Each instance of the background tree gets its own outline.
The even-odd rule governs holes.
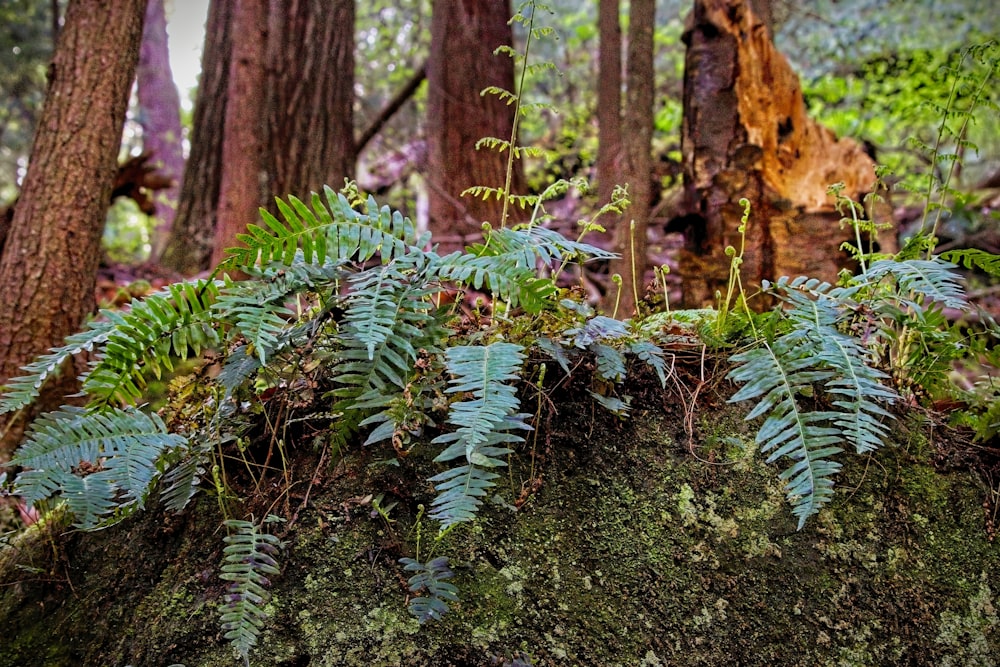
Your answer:
[[[232,20],[235,3],[224,0],[210,0],[201,65],[201,73],[194,109],[190,143],[191,147],[182,182],[177,214],[168,241],[159,261],[164,266],[186,275],[191,275],[208,268],[213,246],[221,178],[222,146],[231,53]]]
[[[172,184],[157,191],[155,198],[157,224],[153,233],[152,258],[156,259],[163,251],[175,218],[184,166],[182,126],[180,116],[180,99],[170,66],[164,5],[163,0],[149,0],[145,20],[137,72],[138,118],[143,130],[143,149],[151,155],[152,166],[157,167],[163,176],[171,180]]]
[[[622,48],[620,10],[620,0],[599,0],[598,9],[599,52],[596,97],[598,128],[598,145],[596,163],[596,175],[600,202],[610,201],[612,191],[620,176],[622,146],[621,129],[622,63],[621,52]]]
[[[688,215],[681,219],[685,230],[685,248],[678,259],[685,304],[698,307],[715,301],[716,290],[723,290],[728,280],[729,260],[725,253],[726,246],[740,247],[741,197],[750,201],[751,215],[741,269],[745,286],[783,275],[808,275],[832,281],[847,257],[838,249],[848,233],[839,229],[839,217],[827,192],[828,186],[839,181],[845,182],[844,195],[858,199],[874,184],[873,162],[856,141],[839,139],[807,116],[798,79],[785,58],[774,48],[765,25],[752,12],[744,0],[696,0],[686,36],[687,48],[684,85],[684,121],[682,142]]]
[[[220,193],[211,264],[218,264],[225,256],[225,249],[235,244],[237,234],[243,232],[248,224],[257,220],[257,212],[264,200],[261,176],[268,168],[265,158],[265,109],[262,92],[266,85],[266,57],[268,37],[268,0],[236,0],[233,12],[233,34],[239,36],[232,44],[223,135]]]
[[[512,108],[495,96],[479,94],[488,85],[514,91],[514,63],[510,57],[492,54],[498,46],[513,44],[512,30],[508,22],[512,13],[509,1],[471,2],[464,0],[434,0],[431,27],[431,48],[427,68],[428,93],[426,130],[428,143],[427,182],[431,231],[444,250],[460,247],[478,235],[484,220],[499,226],[503,207],[502,201],[459,196],[466,188],[478,185],[503,187],[508,156],[487,149],[475,150],[476,142],[483,137],[510,138],[513,124]],[[521,182],[521,164],[515,160],[515,191]]]
[[[355,151],[353,134],[354,0],[320,1],[264,2],[263,14],[258,7],[245,32],[235,30],[236,12],[243,4],[213,1],[209,7],[202,77],[196,100],[191,153],[188,160],[177,221],[162,260],[165,265],[188,275],[205,269],[223,257],[224,249],[235,244],[235,235],[257,219],[257,206],[272,206],[273,196],[306,196],[326,183],[336,187],[354,173]],[[261,66],[249,84],[233,81],[232,74],[259,60]],[[230,123],[258,128],[253,134],[229,144]],[[243,170],[243,185],[235,189],[222,183],[223,170]],[[258,51],[241,57],[233,53],[236,49]],[[247,34],[254,34],[254,45],[242,44]],[[225,215],[220,212],[223,198],[227,201]]]
[[[146,2],[142,0],[70,0],[49,72],[50,84],[22,191],[0,262],[0,310],[5,316],[0,332],[0,385],[17,373],[19,368],[81,327],[86,316],[94,311],[94,289],[104,220],[117,167],[117,157],[127,104],[136,68]],[[52,400],[39,402],[39,409],[52,409],[75,381],[75,373],[67,368],[61,384],[52,388]],[[17,424],[7,424],[6,436],[0,442],[0,459],[6,458],[18,436]]]
[[[628,185],[631,204],[616,224],[613,249],[620,254],[620,259],[611,261],[611,272],[622,277],[621,287],[610,290],[608,296],[618,302],[618,315],[628,317],[635,313],[638,299],[643,297],[647,262],[647,232],[652,196],[652,145],[655,78],[653,53],[656,0],[631,0],[629,19],[627,65],[627,85],[624,122],[624,162],[623,179]]]

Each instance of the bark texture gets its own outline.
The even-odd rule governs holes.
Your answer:
[[[223,135],[232,44],[232,16],[235,4],[227,0],[210,0],[206,27],[206,38],[202,58],[201,74],[194,111],[190,153],[186,164],[175,222],[160,261],[166,267],[186,275],[193,275],[208,268],[213,246],[221,179]]]
[[[49,70],[49,89],[37,130],[29,166],[0,263],[0,384],[16,374],[19,368],[81,328],[85,317],[95,309],[94,292],[103,225],[117,169],[117,158],[128,99],[138,59],[146,0],[71,0]],[[68,368],[66,383],[52,389],[54,395],[38,403],[38,410],[50,409],[62,401],[62,394],[74,384],[75,372]],[[21,431],[15,423],[0,442],[0,461],[6,460]]]
[[[628,183],[631,204],[617,224],[614,247],[621,259],[611,261],[611,273],[621,275],[622,282],[617,290],[618,316],[629,317],[635,314],[638,300],[644,295],[648,245],[647,236],[648,221],[652,199],[652,142],[655,89],[653,55],[655,16],[655,0],[632,0],[630,4],[629,32],[626,76],[627,84],[624,125],[628,130],[624,138],[625,160],[624,180]]]
[[[622,57],[621,53],[622,47],[619,0],[600,0],[598,10],[599,50],[597,97],[597,115],[599,135],[596,168],[599,198],[602,204],[609,201],[614,187],[621,179],[622,140],[621,135]]]
[[[514,88],[514,68],[512,59],[503,54],[492,54],[497,47],[512,44],[512,31],[508,21],[512,13],[509,0],[482,2],[478,0],[434,0],[431,25],[431,51],[427,67],[428,98],[427,103],[428,166],[427,179],[431,231],[444,250],[458,249],[481,235],[482,221],[501,226],[503,201],[460,196],[467,188],[479,185],[500,188],[504,186],[508,154],[487,149],[475,150],[476,142],[488,136],[509,141],[513,124],[513,108],[493,95],[480,95],[483,89],[493,85],[511,92]],[[521,165],[515,160],[515,176],[512,188],[516,193],[521,183]]]
[[[143,149],[150,154],[153,165],[170,184],[155,194],[155,214],[158,220],[153,237],[152,259],[158,258],[162,253],[170,234],[176,213],[184,167],[182,127],[180,117],[180,98],[171,73],[164,6],[163,0],[149,0],[147,9],[136,77],[139,108],[139,119],[143,129]]]
[[[797,533],[774,468],[747,454],[753,439],[739,410],[706,388],[693,415],[694,439],[683,431],[689,416],[676,396],[632,384],[633,418],[623,422],[594,406],[579,382],[574,390],[551,395],[558,412],[542,419],[534,454],[520,447],[474,528],[459,528],[438,543],[424,514],[420,555],[450,555],[460,599],[443,619],[420,626],[407,612],[406,573],[397,559],[415,554],[417,505],[430,506],[433,449],[420,445],[396,466],[383,465],[394,450],[351,448],[331,467],[293,455],[286,464],[296,483],[260,503],[257,517],[308,497],[293,526],[276,526],[286,543],[262,635],[249,660],[253,667],[487,666],[510,664],[521,651],[534,667],[623,666],[813,667],[926,665],[989,666],[1000,653],[1000,544],[990,543],[983,529],[983,485],[967,472],[938,473],[929,462],[954,446],[947,432],[903,422],[894,430],[897,446],[880,450],[872,461],[853,457],[840,476],[838,497]],[[51,525],[0,554],[0,667],[68,667],[104,665],[231,667],[236,662],[219,629],[221,518],[216,497],[205,497],[182,516],[151,514],[98,533],[79,535]],[[518,511],[513,508],[520,481],[540,474],[545,481]],[[312,453],[313,430],[286,444]],[[370,502],[380,492],[390,521],[383,521]],[[701,373],[696,359],[681,375]],[[64,560],[52,562],[53,544]],[[252,481],[236,492],[253,493]]]
[[[321,192],[324,184],[339,190],[345,178],[353,176],[355,161],[353,102],[355,0],[271,0],[268,67],[270,95],[267,107],[268,155],[266,163],[269,176],[266,199],[269,205],[274,196],[285,197],[290,194],[305,199],[312,192]]]
[[[247,225],[257,221],[259,208],[266,201],[263,188],[267,165],[265,158],[266,143],[265,106],[261,103],[262,93],[266,86],[266,63],[268,32],[268,0],[238,0],[233,11],[233,31],[239,38],[233,39],[223,134],[219,205],[211,263],[217,266],[225,257],[225,250],[235,245],[237,234],[244,232]]]
[[[689,214],[682,223],[686,228],[686,248],[679,260],[686,305],[699,306],[714,302],[716,290],[725,290],[729,267],[725,246],[741,247],[737,229],[742,212],[740,197],[750,200],[752,209],[742,270],[744,286],[783,275],[805,274],[832,281],[847,259],[838,246],[852,236],[849,230],[841,230],[827,189],[830,184],[845,182],[844,195],[857,199],[869,190],[874,180],[874,164],[858,142],[839,138],[807,116],[799,80],[784,57],[772,46],[766,25],[751,12],[746,0],[696,0],[685,37],[687,47],[684,93],[683,155]]]

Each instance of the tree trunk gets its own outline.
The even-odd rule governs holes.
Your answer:
[[[610,290],[609,295],[616,295],[619,317],[629,317],[635,314],[638,300],[644,296],[648,246],[647,232],[652,196],[651,178],[652,172],[651,144],[654,120],[654,91],[653,36],[655,24],[655,0],[632,0],[630,6],[627,64],[627,86],[624,125],[628,130],[624,140],[625,156],[624,177],[629,186],[631,204],[616,226],[614,247],[621,259],[611,261],[611,272],[622,277],[621,288]]]
[[[428,167],[427,176],[431,233],[444,250],[458,249],[479,236],[483,220],[500,227],[503,208],[503,201],[460,196],[465,189],[479,185],[500,188],[504,187],[508,155],[484,148],[476,151],[476,142],[484,136],[510,140],[513,123],[513,109],[495,96],[479,94],[490,85],[510,91],[514,90],[514,70],[512,58],[492,54],[497,47],[512,44],[512,31],[508,21],[511,14],[510,1],[434,0],[431,25],[431,51],[427,68],[428,95],[427,104]],[[520,187],[522,166],[515,160],[514,190]]]
[[[264,106],[261,101],[266,84],[265,62],[267,46],[268,0],[238,0],[235,4],[233,19],[233,32],[240,37],[233,40],[223,137],[219,205],[211,264],[216,265],[225,258],[225,250],[236,244],[237,234],[244,232],[247,225],[258,220],[258,209],[265,202],[262,178],[266,172],[265,152],[266,144]]]
[[[598,81],[597,87],[598,151],[596,161],[596,169],[599,199],[602,204],[610,201],[613,189],[621,177],[622,140],[621,135],[622,60],[621,55],[622,43],[620,21],[620,0],[600,0],[598,11],[599,48]]]
[[[353,174],[355,163],[353,91],[355,0],[271,0],[268,66],[270,101],[267,106],[268,156],[266,164],[270,176],[266,200],[273,209],[272,197],[285,197],[290,194],[303,198],[327,185],[337,189]]]
[[[211,0],[207,17],[205,44],[202,56],[202,66],[194,112],[190,151],[182,181],[177,214],[169,239],[160,260],[164,266],[186,275],[192,275],[208,268],[212,252],[221,178],[222,144],[231,54],[232,17],[235,4],[228,0]]]
[[[155,261],[162,253],[170,234],[177,209],[181,181],[184,169],[179,95],[171,73],[163,0],[150,0],[148,4],[136,78],[139,104],[139,119],[143,129],[143,149],[151,154],[153,163],[164,176],[172,181],[171,185],[158,191],[155,197],[157,224],[154,232],[151,258]]]
[[[175,233],[167,247],[162,263],[184,273],[195,273],[222,259],[226,248],[235,245],[237,234],[259,219],[258,206],[274,208],[273,197],[306,196],[328,184],[337,189],[354,172],[355,148],[353,135],[354,1],[344,0],[333,2],[257,0],[263,4],[248,32],[234,30],[236,3],[213,1],[210,7],[202,76],[196,104],[192,148],[185,176]],[[250,64],[256,74],[242,84],[230,79],[231,72],[245,74]],[[243,176],[222,186],[223,166],[233,180],[238,170]],[[240,59],[231,51],[261,51]],[[230,31],[242,37],[233,41]]]
[[[95,309],[94,289],[100,254],[100,243],[109,198],[117,168],[117,158],[125,114],[139,54],[146,0],[70,0],[49,73],[50,85],[37,131],[29,166],[0,263],[0,311],[4,317],[0,333],[0,384],[18,373],[19,368],[81,328],[85,317]],[[20,433],[16,423],[0,441],[0,461],[7,458]],[[61,401],[65,384],[36,406],[40,410],[50,409]],[[73,385],[75,373],[70,372],[65,379]]]
[[[689,214],[681,221],[687,240],[679,261],[685,305],[695,307],[714,303],[717,290],[725,292],[730,263],[724,249],[740,246],[741,197],[752,203],[741,273],[745,287],[784,275],[805,274],[833,282],[847,258],[838,246],[853,235],[839,228],[833,200],[826,193],[828,186],[842,180],[846,197],[861,198],[874,181],[873,163],[859,144],[849,139],[838,140],[830,131],[807,117],[799,81],[784,57],[776,51],[767,34],[766,26],[749,9],[744,0],[697,0],[684,38],[687,44],[682,145]]]

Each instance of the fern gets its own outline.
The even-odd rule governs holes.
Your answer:
[[[272,262],[291,265],[297,253],[301,252],[305,263],[323,264],[329,256],[337,260],[351,260],[363,263],[378,253],[385,263],[413,247],[422,246],[427,241],[419,236],[413,222],[387,207],[379,209],[374,199],[368,198],[367,213],[359,213],[353,209],[345,196],[325,187],[326,205],[318,194],[313,193],[310,207],[294,196],[289,196],[287,203],[280,199],[276,200],[283,222],[265,210],[260,211],[265,226],[248,225],[248,233],[237,236],[246,247],[227,248],[229,255],[224,266],[251,267],[258,264],[264,267]]]
[[[454,577],[447,557],[439,557],[425,563],[409,558],[401,558],[399,562],[404,565],[404,570],[417,573],[408,579],[409,591],[414,594],[425,593],[411,599],[408,607],[410,612],[422,625],[430,620],[440,620],[443,615],[449,611],[448,602],[457,601],[457,588],[446,580]]]
[[[472,520],[482,503],[483,498],[498,476],[492,469],[507,466],[502,457],[512,452],[505,445],[524,440],[510,430],[530,430],[524,420],[531,415],[516,413],[519,403],[514,386],[508,383],[519,378],[518,371],[524,360],[523,347],[511,343],[498,342],[485,346],[458,346],[447,350],[448,370],[453,376],[447,393],[471,392],[472,399],[456,402],[451,407],[448,422],[458,429],[435,438],[432,443],[447,446],[434,460],[438,462],[462,460],[463,464],[430,478],[439,494],[433,502],[431,516],[441,522],[443,532],[458,523]]]
[[[47,414],[34,422],[26,435],[26,439],[13,458],[10,464],[27,468],[16,478],[17,491],[30,505],[57,497],[66,500],[79,528],[90,529],[106,525],[114,512],[118,520],[143,506],[150,489],[159,476],[158,463],[169,451],[184,447],[187,442],[183,436],[167,433],[161,418],[132,409],[109,409],[96,413],[73,407],[64,407],[60,411]]]
[[[793,465],[780,474],[801,529],[807,519],[832,498],[835,476],[841,465],[829,458],[843,451],[840,445],[846,441],[860,454],[880,447],[889,431],[882,421],[892,417],[879,403],[893,403],[898,396],[881,382],[887,376],[871,365],[868,351],[856,339],[841,332],[840,324],[857,305],[852,298],[862,287],[838,288],[814,279],[798,278],[791,280],[783,278],[775,285],[764,286],[786,303],[785,312],[791,331],[755,348],[732,356],[731,361],[740,365],[729,373],[729,378],[746,384],[731,398],[731,402],[760,399],[746,419],[767,415],[756,437],[757,444],[767,455],[769,464],[783,457],[792,458]],[[801,407],[800,398],[810,396],[818,383],[833,397],[832,410],[810,411]]]
[[[225,524],[232,532],[223,539],[226,544],[220,578],[230,582],[221,607],[221,622],[225,637],[248,666],[249,654],[256,643],[267,616],[265,608],[270,599],[268,589],[270,582],[266,575],[276,575],[280,573],[276,558],[283,546],[277,537],[263,532],[252,522],[228,519]]]
[[[967,302],[960,278],[953,270],[958,266],[937,258],[930,260],[909,259],[904,261],[885,259],[874,262],[865,276],[867,280],[876,282],[888,276],[892,276],[898,284],[897,292],[905,298],[909,294],[952,308],[961,309],[967,307]],[[909,303],[914,303],[910,298]]]
[[[27,373],[10,379],[4,389],[4,394],[0,399],[0,414],[18,410],[32,403],[38,396],[42,386],[48,378],[59,372],[68,359],[81,353],[91,351],[105,343],[115,326],[111,321],[90,321],[87,330],[67,337],[64,346],[51,349],[50,353],[41,356],[21,369]]]
[[[160,292],[133,302],[129,312],[123,313],[105,310],[101,312],[113,325],[102,348],[99,362],[83,377],[83,391],[89,395],[93,406],[105,405],[115,400],[130,403],[141,397],[144,384],[143,374],[150,371],[159,378],[163,370],[173,370],[172,355],[182,358],[201,353],[202,349],[218,344],[218,334],[214,328],[210,307],[219,293],[219,283],[201,280],[170,285]]]
[[[946,261],[961,265],[968,269],[977,268],[995,278],[1000,278],[1000,255],[990,253],[979,249],[971,248],[951,250],[943,253],[939,256]]]

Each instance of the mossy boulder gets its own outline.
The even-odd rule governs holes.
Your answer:
[[[478,521],[435,541],[437,526],[419,512],[432,501],[433,450],[420,444],[405,459],[380,449],[358,449],[330,462],[311,452],[289,458],[288,478],[272,475],[261,488],[233,486],[246,497],[258,493],[257,518],[269,511],[286,516],[282,575],[273,578],[269,619],[250,658],[250,665],[297,667],[396,665],[802,665],[995,665],[1000,658],[1000,549],[984,531],[984,486],[972,471],[940,471],[932,462],[951,445],[914,419],[900,418],[894,444],[871,457],[846,457],[835,501],[798,532],[774,470],[753,453],[752,434],[737,408],[703,396],[692,415],[673,395],[638,390],[630,418],[620,419],[569,395],[557,400],[517,454]],[[110,667],[209,667],[240,664],[219,629],[221,518],[217,497],[205,493],[183,516],[166,515],[155,508],[106,531],[84,534],[59,529],[55,518],[0,555],[0,667],[95,665]],[[406,577],[398,558],[449,555],[461,599],[442,620],[421,625],[407,612]],[[396,502],[384,517],[372,504],[379,493],[383,509]]]

